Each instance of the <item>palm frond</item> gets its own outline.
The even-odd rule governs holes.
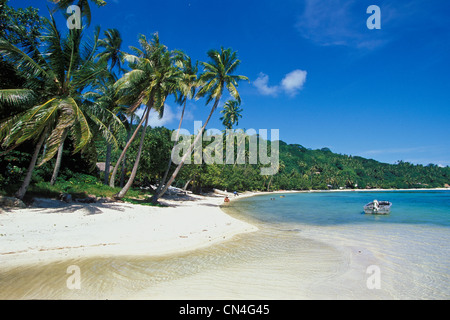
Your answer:
[[[40,65],[28,55],[24,52],[15,46],[8,42],[0,38],[0,53],[15,66],[18,71],[25,77],[31,78],[45,76],[43,77],[51,78],[51,74],[50,74]]]
[[[238,101],[239,105],[241,103],[241,99],[238,91],[234,84],[230,82],[229,81],[226,85],[227,88],[231,96]]]
[[[37,139],[43,131],[51,122],[47,120],[51,119],[54,111],[53,104],[56,99],[51,99],[45,103],[34,107],[29,110],[14,116],[3,122],[0,127],[0,138],[3,140],[2,145],[6,147],[13,145],[17,146],[28,140]]]
[[[89,5],[88,0],[78,0],[76,4],[80,7],[82,15],[86,17],[88,24],[89,25],[90,25],[91,19],[91,10]],[[66,13],[67,8],[75,3],[75,0],[51,0],[49,1],[53,2],[56,6],[55,10],[60,10]],[[99,7],[106,5],[106,2],[102,0],[89,0],[91,1]]]
[[[0,90],[0,102],[3,103],[14,106],[22,105],[23,104],[27,104],[35,100],[36,96],[34,90],[28,89],[4,89]]]
[[[54,157],[58,150],[60,146],[64,141],[71,126],[73,126],[75,120],[74,117],[74,113],[76,112],[70,102],[65,99],[61,99],[54,104],[57,105],[58,111],[58,117],[55,125],[53,129],[46,140],[47,150],[44,157],[40,161],[38,165],[40,166]]]
[[[72,135],[74,142],[75,147],[73,152],[76,153],[83,149],[86,145],[90,141],[92,137],[92,133],[87,119],[85,115],[79,107],[75,100],[72,98],[67,98],[67,102],[71,105],[76,115],[76,119],[73,126],[71,128],[76,133]]]
[[[66,53],[63,48],[64,44],[64,41],[56,25],[56,22],[52,14],[50,20],[45,18],[45,27],[47,32],[42,37],[45,44],[45,51],[48,58],[47,60],[50,68],[55,74],[57,79],[60,83],[64,82],[65,71],[67,68],[67,60]]]

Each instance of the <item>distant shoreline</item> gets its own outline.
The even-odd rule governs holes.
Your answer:
[[[344,189],[338,190],[340,189],[324,190],[286,190],[264,191],[246,191],[238,194],[238,196],[234,196],[230,197],[230,200],[238,200],[239,198],[243,198],[261,195],[280,194],[305,193],[322,193],[345,192],[380,192],[393,191],[391,192],[400,191],[450,191],[450,188],[412,188],[410,189]],[[230,192],[229,195],[233,195]]]

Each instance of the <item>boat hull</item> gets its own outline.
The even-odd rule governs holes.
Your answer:
[[[387,201],[380,201],[379,204],[378,208],[374,206],[374,203],[372,202],[364,206],[364,210],[365,214],[385,215],[386,215],[390,214],[390,210],[392,205],[393,204]]]

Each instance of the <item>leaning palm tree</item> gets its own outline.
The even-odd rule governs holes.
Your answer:
[[[45,18],[46,33],[41,36],[42,48],[33,47],[28,54],[8,42],[0,40],[0,54],[16,66],[17,72],[27,80],[26,87],[15,92],[10,90],[0,90],[0,98],[10,102],[19,103],[26,101],[32,105],[29,109],[2,122],[0,129],[0,140],[5,148],[13,149],[25,141],[33,139],[37,142],[33,157],[22,185],[16,194],[17,198],[22,199],[25,194],[31,180],[32,173],[36,164],[40,149],[45,142],[47,146],[45,154],[40,161],[40,165],[53,158],[56,153],[62,154],[62,146],[66,137],[70,136],[74,143],[74,153],[78,152],[86,148],[92,139],[92,126],[97,126],[110,141],[114,139],[98,115],[103,111],[85,106],[81,94],[85,88],[94,82],[95,78],[102,75],[106,70],[106,66],[95,63],[93,59],[99,32],[96,33],[94,44],[90,45],[81,41],[81,30],[70,30],[66,37],[62,37],[56,26],[55,20],[51,16],[51,20]],[[57,160],[55,168],[60,165],[60,160]]]
[[[239,102],[235,100],[228,100],[225,104],[223,109],[219,112],[224,115],[220,118],[220,119],[225,127],[225,128],[230,129],[232,129],[233,125],[238,125],[239,118],[243,118],[241,113],[243,110],[239,108]]]
[[[165,102],[168,95],[174,93],[178,87],[178,83],[180,79],[180,71],[173,66],[173,55],[160,43],[158,34],[155,34],[150,42],[142,35],[140,39],[142,50],[134,48],[138,55],[126,55],[125,58],[128,62],[132,70],[126,74],[116,82],[117,89],[121,96],[119,101],[131,106],[128,112],[133,113],[142,105],[144,105],[144,113],[141,121],[130,140],[129,140],[117,162],[111,177],[110,184],[114,185],[114,177],[126,151],[128,149],[141,126],[143,125],[140,141],[135,162],[129,178],[121,191],[114,196],[119,199],[124,197],[133,184],[138,168],[150,112],[153,108],[162,117],[164,113]]]
[[[127,122],[126,117],[126,107],[119,104],[116,95],[116,91],[114,85],[117,80],[117,78],[114,73],[108,73],[103,77],[97,78],[95,86],[92,87],[93,91],[86,92],[83,96],[91,102],[87,105],[91,108],[104,111],[100,118],[114,137],[123,130]],[[117,140],[114,138],[113,141],[106,139],[106,151],[105,171],[104,184],[108,185],[109,172],[111,157],[111,153],[114,146],[115,151],[118,147]],[[98,134],[94,136],[104,139],[106,138]]]
[[[180,118],[179,124],[174,141],[174,149],[179,138],[179,134],[183,120],[187,103],[187,101],[194,98],[196,93],[196,89],[200,86],[200,82],[197,75],[198,71],[198,61],[193,64],[192,59],[183,52],[177,52],[176,58],[176,66],[180,69],[181,73],[181,78],[178,84],[178,88],[176,93],[177,97],[177,102],[183,106]],[[165,183],[170,169],[172,164],[172,158],[170,157],[168,161],[167,167],[163,177],[155,193],[154,197],[158,195]]]
[[[153,72],[152,68],[154,64],[151,60],[156,60],[159,53],[164,47],[160,45],[158,35],[154,34],[153,43],[149,43],[144,35],[140,35],[139,42],[143,50],[134,47],[130,47],[136,52],[136,55],[125,54],[123,59],[129,62],[129,65],[132,70],[125,74],[116,82],[114,86],[121,104],[130,106],[127,111],[129,115],[133,116],[140,108],[142,104],[146,106],[140,121],[133,133],[129,138],[116,163],[110,177],[110,187],[115,187],[115,179],[119,166],[124,160],[128,149],[136,137],[140,129],[146,120],[145,117],[147,114],[147,107],[151,102],[149,89]],[[139,86],[135,84],[143,84]]]
[[[203,84],[197,95],[199,97],[206,97],[206,102],[207,106],[214,99],[214,103],[208,116],[203,126],[194,141],[182,157],[180,162],[169,180],[160,193],[153,198],[154,203],[166,192],[173,182],[184,164],[187,158],[190,157],[194,147],[203,136],[203,133],[214,112],[218,106],[224,90],[226,88],[232,97],[240,103],[241,99],[237,90],[238,82],[242,80],[248,80],[247,77],[240,75],[233,75],[237,68],[241,62],[237,57],[237,53],[233,51],[229,48],[224,50],[223,46],[220,51],[212,50],[208,51],[208,55],[211,60],[209,63],[201,62],[204,70],[200,77]]]

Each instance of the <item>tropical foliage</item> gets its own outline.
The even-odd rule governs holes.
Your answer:
[[[148,195],[155,204],[172,185],[200,192],[216,188],[230,190],[269,190],[288,189],[297,190],[353,188],[417,188],[442,187],[450,182],[450,167],[414,165],[401,161],[394,165],[358,157],[336,154],[327,149],[311,150],[299,145],[289,145],[280,141],[280,161],[278,171],[274,176],[261,175],[262,163],[246,164],[193,164],[193,146],[199,141],[204,151],[214,142],[201,139],[213,115],[220,108],[220,119],[225,129],[238,127],[243,111],[237,85],[248,77],[235,74],[241,62],[231,47],[207,51],[208,62],[195,62],[185,53],[178,50],[171,50],[162,43],[157,33],[148,38],[144,35],[139,35],[139,47],[130,47],[128,52],[123,50],[120,32],[116,29],[101,30],[96,27],[91,41],[87,41],[88,28],[61,31],[56,20],[61,11],[65,20],[67,6],[79,5],[87,27],[92,20],[91,5],[102,6],[107,2],[96,0],[56,1],[49,18],[43,17],[33,8],[15,10],[8,6],[6,0],[0,0],[0,193],[24,198],[26,193],[53,195],[62,192],[86,194],[91,193],[123,199],[130,197]],[[188,103],[192,99],[203,100],[209,108],[209,113],[200,132],[190,138],[194,143],[181,155],[181,162],[173,166],[171,156],[179,135]],[[169,96],[180,105],[181,111],[178,129],[152,128],[148,125],[151,113],[163,117]],[[245,157],[249,155],[249,141],[251,137],[247,136],[244,141],[235,141],[244,145]],[[105,170],[101,172],[95,167],[100,162],[105,162]],[[216,149],[217,155],[225,160],[225,153]],[[116,187],[116,180],[121,170],[120,187]],[[229,95],[232,99],[222,103],[222,97]],[[219,137],[225,147],[227,136]],[[113,170],[109,173],[110,163]]]
[[[85,17],[89,25],[91,21],[91,9],[89,1],[93,3],[99,7],[106,5],[106,2],[102,0],[49,0],[55,4],[55,9],[60,11],[65,12],[69,6],[76,5],[80,8],[81,11],[83,16]]]
[[[6,40],[0,40],[0,52],[6,60],[16,66],[16,70],[26,81],[21,89],[0,89],[0,100],[12,104],[30,104],[30,108],[3,121],[0,127],[0,139],[3,147],[13,149],[25,141],[32,139],[37,141],[35,156],[30,164],[29,171],[23,185],[15,195],[22,199],[25,193],[41,147],[45,143],[45,152],[40,161],[41,165],[52,158],[58,151],[58,156],[52,180],[54,182],[58,173],[64,142],[69,135],[74,142],[74,152],[86,150],[93,137],[95,130],[101,131],[108,140],[114,141],[114,137],[103,122],[108,118],[115,118],[114,114],[103,108],[95,108],[96,105],[83,100],[83,91],[95,82],[97,78],[103,76],[106,70],[105,65],[94,61],[94,55],[96,51],[98,31],[92,44],[82,41],[82,31],[76,29],[70,30],[64,38],[58,29],[55,20],[52,15],[50,19],[44,18],[44,30],[39,47],[31,45],[28,54]]]
[[[223,110],[219,111],[224,115],[220,118],[225,128],[230,129],[232,129],[234,125],[238,125],[239,123],[239,118],[242,118],[242,114],[240,113],[244,110],[239,108],[239,102],[235,100],[230,100],[225,103]]]
[[[206,97],[206,105],[215,100],[207,119],[191,145],[183,156],[180,162],[172,175],[164,187],[160,194],[155,194],[151,201],[155,202],[165,193],[174,181],[177,175],[183,166],[186,160],[191,154],[194,147],[203,137],[203,134],[208,123],[218,106],[224,90],[227,89],[230,95],[240,103],[241,99],[237,89],[239,80],[249,80],[245,76],[233,74],[239,66],[241,62],[237,57],[237,53],[233,51],[229,48],[224,50],[223,46],[220,51],[214,50],[207,51],[211,62],[201,62],[204,70],[200,76],[200,80],[203,86],[199,89],[197,97]]]

